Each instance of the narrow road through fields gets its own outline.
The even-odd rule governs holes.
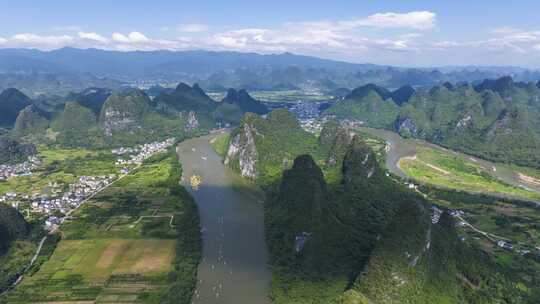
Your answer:
[[[219,303],[226,304],[261,304],[270,303],[268,298],[271,276],[267,264],[268,255],[264,237],[264,217],[262,204],[233,190],[232,185],[233,173],[223,165],[220,156],[215,153],[209,143],[213,135],[188,140],[179,144],[177,151],[183,167],[183,184],[193,196],[198,206],[203,233],[203,258],[198,270],[198,283],[192,303],[202,304]],[[191,175],[199,175],[203,180],[198,190],[193,190],[189,183]]]

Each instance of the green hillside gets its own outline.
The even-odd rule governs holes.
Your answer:
[[[120,94],[112,94],[105,102],[102,108],[99,120],[100,131],[104,139],[106,145],[111,145],[115,146],[124,145],[130,145],[173,137],[180,138],[186,134],[196,132],[202,128],[208,128],[211,124],[206,120],[202,120],[197,113],[192,113],[188,115],[171,115],[161,112],[156,109],[156,105],[143,91],[137,90],[133,90],[129,92]]]
[[[268,113],[267,107],[257,100],[251,97],[247,91],[242,89],[241,90],[229,89],[226,96],[222,101],[222,103],[235,104],[239,106],[241,110],[245,113],[250,112],[262,115]]]
[[[102,106],[110,95],[112,94],[110,90],[102,88],[88,88],[81,92],[77,93],[70,93],[64,98],[69,101],[75,101],[83,106],[88,108],[92,110],[96,115],[100,114]]]
[[[31,99],[18,90],[13,88],[4,90],[0,94],[0,127],[12,127],[20,111],[31,104]]]
[[[357,89],[350,94],[342,101],[337,102],[326,111],[327,114],[334,115],[340,119],[353,119],[362,121],[364,124],[378,128],[391,128],[399,111],[398,107],[392,99],[384,99],[375,89],[362,87],[362,90]]]
[[[221,103],[212,114],[212,118],[219,122],[227,123],[232,124],[238,124],[242,119],[245,113],[237,104],[229,103]]]
[[[15,122],[13,130],[13,134],[18,137],[22,137],[29,136],[35,137],[38,135],[44,134],[49,125],[49,122],[42,112],[33,105],[31,105],[26,107],[20,111]]]
[[[216,121],[234,124],[238,124],[242,119],[244,114],[249,112],[262,115],[268,113],[267,107],[260,102],[249,95],[246,90],[241,90],[229,89],[226,96],[223,99],[212,115]]]
[[[29,231],[29,227],[28,223],[24,220],[23,216],[15,209],[10,206],[0,203],[0,255],[4,254],[9,247],[12,242],[17,239],[25,236]]]
[[[376,161],[375,155],[361,139],[355,137],[348,147],[341,163],[342,178],[335,182],[326,182],[322,172],[310,155],[297,157],[292,168],[284,172],[279,187],[269,188],[267,194],[267,204],[265,205],[267,242],[270,250],[273,273],[272,294],[275,303],[339,303],[343,292],[359,274],[368,260],[378,238],[393,215],[398,202],[414,203],[423,201],[416,195],[406,191],[386,176]]]
[[[54,117],[51,123],[51,129],[55,135],[54,142],[67,147],[87,147],[97,145],[99,145],[101,141],[101,137],[96,116],[90,109],[83,106],[76,102],[68,102],[64,105],[64,109]]]
[[[154,100],[158,108],[167,113],[177,113],[194,111],[199,114],[209,114],[217,108],[218,104],[213,100],[196,84],[191,87],[184,83],[180,83],[173,92],[164,92],[158,95]]]
[[[7,136],[0,136],[0,164],[11,163],[17,163],[25,161],[28,157],[37,153],[36,147],[32,144],[24,143],[20,141]]]
[[[354,90],[342,101],[337,102],[327,110],[326,114],[333,115],[341,119],[350,119],[360,121],[366,126],[394,130],[402,135],[425,139],[432,142],[494,161],[513,162],[523,165],[537,167],[540,162],[540,154],[536,153],[540,145],[540,89],[537,84],[531,83],[514,82],[509,76],[494,80],[487,80],[475,87],[469,84],[454,85],[447,83],[433,87],[428,90],[419,90],[415,91],[411,88],[404,87],[392,92],[373,85],[367,85]]]
[[[233,131],[230,138],[228,152],[224,162],[241,173],[245,177],[265,183],[278,178],[284,168],[288,168],[296,156],[315,151],[317,147],[317,140],[315,136],[303,130],[294,115],[286,110],[275,110],[265,118],[253,113],[247,113],[244,117],[240,126]]]
[[[431,224],[427,206],[401,205],[394,220],[388,227],[373,253],[368,264],[354,286],[354,290],[364,295],[373,303],[525,303],[533,303],[526,300],[527,288],[514,281],[508,270],[500,267],[490,255],[459,240],[453,219],[447,212],[443,213],[438,223]]]
[[[0,203],[0,294],[13,283],[21,271],[27,266],[37,247],[34,242],[28,239],[31,228],[20,213],[15,209],[10,206]],[[0,302],[2,302],[1,296]]]
[[[431,200],[405,188],[386,174],[379,165],[373,152],[362,139],[354,137],[342,159],[341,180],[337,183],[325,180],[322,171],[310,155],[303,155],[296,158],[291,169],[285,170],[278,186],[267,188],[267,201],[265,207],[266,238],[270,252],[273,275],[271,297],[275,303],[378,303],[536,303],[538,292],[534,287],[538,267],[522,266],[524,258],[512,258],[506,253],[491,254],[476,241],[464,241],[457,229],[455,221],[444,208],[439,219],[432,223]],[[470,201],[479,201],[477,197],[470,197]]]

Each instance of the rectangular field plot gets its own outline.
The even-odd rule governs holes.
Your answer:
[[[41,268],[36,274],[25,279],[16,292],[12,294],[10,303],[28,303],[78,301],[96,301],[96,303],[124,303],[135,302],[140,294],[158,292],[167,286],[166,275],[171,270],[175,252],[175,240],[147,239],[91,239],[87,240],[65,240],[61,241],[51,258]]]

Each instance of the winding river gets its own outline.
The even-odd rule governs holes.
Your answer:
[[[223,165],[221,158],[212,148],[209,141],[215,134],[188,140],[180,143],[177,149],[183,168],[183,175],[182,182],[192,195],[197,203],[199,210],[203,235],[203,257],[198,270],[198,282],[192,303],[198,303],[207,304],[211,303],[238,304],[242,303],[257,304],[271,303],[268,298],[271,276],[270,271],[267,266],[268,255],[264,235],[264,217],[262,204],[234,191],[232,187],[233,173]],[[202,183],[197,191],[190,187],[189,177],[195,174],[202,177]]]
[[[491,175],[505,183],[518,187],[524,188],[535,192],[540,193],[540,185],[526,183],[520,179],[518,173],[507,166],[502,164],[495,163],[488,161],[462,153],[450,150],[422,140],[401,138],[397,133],[386,130],[363,127],[359,130],[387,141],[389,145],[389,149],[387,153],[386,166],[390,172],[402,177],[406,177],[405,173],[399,168],[398,163],[401,158],[415,156],[417,145],[424,145],[436,149],[443,150],[469,161],[473,161],[480,166]]]

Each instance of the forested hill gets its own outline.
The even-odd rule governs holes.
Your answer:
[[[14,123],[16,119],[18,114],[22,109],[31,104],[31,99],[18,90],[13,88],[4,90],[0,94],[0,127],[11,127]]]
[[[440,217],[435,217],[429,200],[414,191],[407,189],[387,175],[377,162],[375,154],[360,137],[354,137],[348,146],[342,160],[340,180],[328,182],[324,177],[323,171],[311,155],[302,155],[296,158],[291,168],[284,171],[278,187],[268,189],[265,207],[267,241],[270,251],[273,274],[272,297],[275,303],[308,303],[375,304],[406,303],[424,304],[433,303],[465,303],[469,304],[508,303],[534,303],[534,297],[524,289],[515,288],[519,280],[494,260],[492,256],[459,238],[454,220],[446,210],[442,210]]]
[[[374,85],[368,85],[355,89],[342,101],[335,103],[325,113],[339,118],[358,120],[368,126],[393,130],[404,136],[410,136],[423,139],[495,161],[512,162],[528,166],[538,167],[540,163],[540,154],[536,152],[540,147],[540,83],[515,82],[509,76],[494,80],[486,80],[476,86],[465,83],[455,85],[448,83],[432,87],[428,90],[415,90],[405,87],[392,92]]]
[[[17,163],[25,161],[28,157],[36,154],[37,152],[36,147],[32,144],[24,143],[18,140],[13,139],[7,136],[0,136],[0,164],[13,163]]]
[[[0,255],[4,254],[8,249],[11,243],[18,238],[24,237],[29,231],[29,226],[21,214],[15,209],[0,202]]]

